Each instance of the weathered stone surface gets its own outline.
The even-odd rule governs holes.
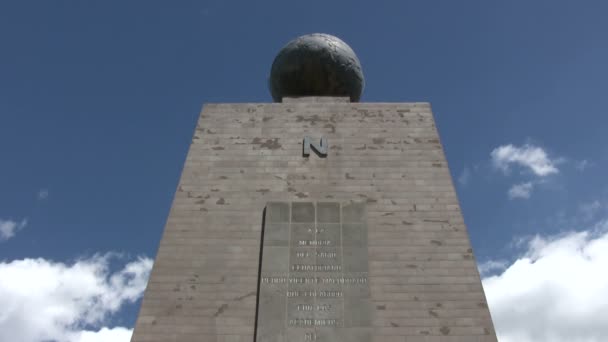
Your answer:
[[[207,104],[201,114],[176,193],[133,335],[132,341],[253,341],[255,335],[260,259],[278,261],[270,266],[281,272],[287,271],[282,260],[290,257],[290,237],[284,233],[289,223],[306,225],[312,214],[329,224],[336,224],[331,205],[341,204],[341,224],[353,226],[342,239],[345,269],[368,274],[369,300],[350,300],[346,305],[363,309],[369,316],[344,318],[356,326],[363,320],[370,320],[369,327],[338,332],[344,341],[497,341],[465,227],[429,105],[425,103],[351,103],[343,98],[287,99],[280,104]],[[329,142],[328,158],[302,157],[303,135],[318,139],[323,135]],[[286,203],[309,202],[318,205],[314,215],[305,206],[292,213]],[[263,296],[258,298],[271,298],[270,306],[280,310],[288,303],[285,296]],[[320,328],[317,341],[330,341],[335,330]],[[362,247],[367,249],[367,262],[349,262],[362,253]],[[272,213],[268,208],[265,223],[262,214],[267,203],[278,203]],[[365,217],[357,207],[347,208],[349,202],[365,206]],[[356,229],[362,221],[367,224],[367,235]],[[270,247],[261,254],[263,223],[265,244]],[[277,285],[274,290],[279,295],[288,289]]]

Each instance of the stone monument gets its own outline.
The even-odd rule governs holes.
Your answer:
[[[353,51],[341,39],[321,33],[299,37],[281,49],[272,66],[269,85],[275,103],[206,104],[200,115],[132,337],[132,341],[294,342],[315,341],[452,342],[474,342],[497,341],[473,254],[429,103],[358,103],[364,84],[360,63]]]

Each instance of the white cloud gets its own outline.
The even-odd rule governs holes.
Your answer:
[[[529,198],[533,189],[533,184],[530,182],[525,182],[527,183],[522,183],[513,185],[508,191],[508,195],[510,199],[520,198],[527,199]]]
[[[608,341],[608,265],[608,220],[597,225],[596,229],[582,232],[575,232],[547,238],[538,237],[528,240],[527,252],[500,274],[483,279],[483,285],[500,342],[599,342]]]
[[[7,240],[15,236],[16,232],[24,228],[27,224],[27,219],[24,219],[20,222],[10,220],[6,220],[0,219],[0,242]]]
[[[41,189],[38,193],[37,197],[39,201],[40,200],[44,200],[48,198],[49,194],[49,193],[48,189]]]
[[[136,301],[145,289],[152,261],[145,257],[126,264],[123,269],[112,273],[109,266],[112,255],[102,255],[98,255],[69,264],[41,259],[26,259],[0,263],[0,301],[2,309],[0,311],[0,341],[38,342],[43,341],[74,342],[105,341],[130,341],[131,330],[124,328],[104,328],[93,332],[91,328],[98,329],[103,326],[109,316],[119,310],[122,305]]]
[[[470,180],[471,176],[471,172],[469,168],[465,166],[463,170],[458,178],[458,182],[463,186],[467,185]]]
[[[107,341],[115,342],[119,342],[123,341],[126,342],[130,341],[132,334],[132,329],[128,329],[121,327],[117,327],[109,329],[105,327],[97,331],[83,331],[73,335],[72,337],[72,341],[77,342],[109,342]]]
[[[501,260],[499,261],[489,260],[487,261],[482,263],[478,265],[478,269],[480,274],[483,276],[485,276],[495,271],[501,271],[505,269],[508,265],[506,261]]]
[[[491,152],[491,156],[494,166],[506,172],[508,172],[511,165],[516,164],[522,167],[529,168],[536,176],[545,176],[559,172],[556,166],[559,160],[551,160],[543,149],[539,147],[527,144],[521,147],[518,147],[510,144],[497,147]]]

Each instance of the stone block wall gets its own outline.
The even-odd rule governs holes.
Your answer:
[[[196,128],[131,341],[179,341],[254,342],[263,210],[267,202],[315,202],[320,201],[365,203],[367,209],[369,280],[371,303],[371,340],[390,342],[474,342],[497,341],[467,233],[429,103],[351,103],[345,98],[284,99],[281,103],[205,104]],[[318,142],[322,135],[329,143],[327,158],[320,158],[315,153],[303,158],[303,138],[307,135]]]

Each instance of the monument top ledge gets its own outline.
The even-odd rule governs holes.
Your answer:
[[[291,41],[279,51],[273,62],[269,79],[269,86],[274,102],[282,102],[284,97],[327,96],[338,97],[349,97],[351,102],[358,102],[364,87],[364,78],[360,62],[353,50],[344,42],[337,37],[326,34],[316,33],[299,37]]]

